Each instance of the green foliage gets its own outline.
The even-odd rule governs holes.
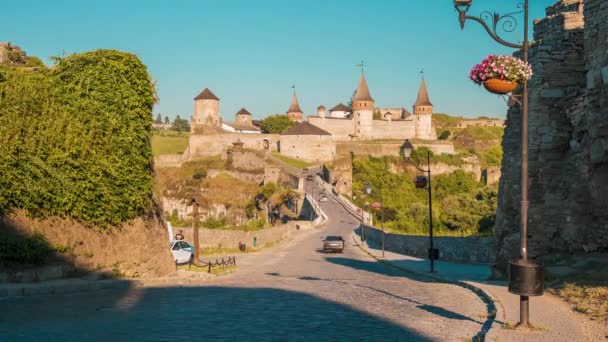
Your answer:
[[[40,265],[46,262],[47,260],[55,251],[53,247],[43,235],[39,233],[35,233],[30,237],[18,237],[10,235],[0,234],[0,266],[12,267],[12,266],[28,264],[33,265]]]
[[[434,122],[435,121],[438,125],[439,126],[445,128],[452,127],[456,127],[462,118],[462,117],[451,116],[451,115],[440,113],[433,113],[432,117]]]
[[[181,119],[179,115],[177,115],[177,116],[173,123],[172,128],[174,130],[180,132],[189,132],[191,128],[190,129],[190,124],[188,120],[184,119]]]
[[[25,62],[24,67],[45,67],[45,65],[40,58],[39,58],[35,56],[28,56]]]
[[[501,166],[503,155],[503,150],[501,145],[495,145],[483,153],[481,153],[480,158],[485,166],[491,166],[496,167]]]
[[[202,225],[206,228],[213,229],[221,228],[225,226],[226,226],[227,222],[225,217],[218,218],[214,217],[210,217],[203,221]]]
[[[155,121],[156,124],[162,124],[162,120],[160,112],[157,116],[156,120]]]
[[[25,209],[31,216],[68,216],[84,222],[102,226],[115,225],[146,213],[151,207],[152,186],[150,137],[149,132],[152,119],[151,112],[155,99],[155,92],[146,68],[135,55],[109,50],[99,50],[56,59],[57,65],[50,69],[27,70],[7,68],[1,71],[6,75],[6,81],[0,84],[0,187],[0,215],[17,208]]]
[[[376,109],[373,113],[373,120],[382,120],[382,115],[379,109]]]
[[[445,130],[439,135],[438,140],[446,140],[450,137],[451,133],[449,130]]]
[[[167,117],[169,116],[165,116],[164,122],[165,124],[169,124],[170,122],[169,118]]]
[[[424,189],[416,189],[412,181],[414,174],[396,174],[388,171],[391,166],[396,164],[398,170],[404,168],[402,161],[390,157],[378,158],[371,158],[364,159],[356,159],[353,163],[353,193],[357,195],[356,202],[359,206],[382,201],[384,206],[385,227],[395,232],[402,233],[423,235],[428,234],[429,219],[428,204],[428,192]],[[438,235],[483,235],[492,234],[497,203],[497,188],[488,188],[477,182],[471,174],[459,170],[450,174],[432,176],[433,206],[433,223]],[[412,155],[419,158],[425,157],[422,165],[426,165],[426,152],[421,149],[413,150]],[[364,192],[364,187],[367,183],[371,184],[373,190],[371,196],[361,196]],[[374,212],[376,222],[380,222],[382,212]]]
[[[279,115],[272,115],[267,117],[260,122],[263,133],[267,133],[278,134],[283,132],[296,124],[286,115],[277,114]]]
[[[186,149],[188,145],[189,139],[187,133],[178,132],[183,135],[172,135],[166,134],[166,131],[161,131],[161,132],[152,136],[151,140],[151,144],[152,152],[154,156],[171,154],[179,154],[183,153]]]
[[[275,158],[287,163],[287,164],[296,168],[302,169],[315,165],[315,164],[301,160],[288,157],[281,154],[277,152],[273,152],[272,154]]]

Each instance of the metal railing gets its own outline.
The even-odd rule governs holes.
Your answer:
[[[236,258],[234,255],[233,257],[229,257],[226,261],[223,257],[220,261],[220,259],[215,259],[215,262],[211,260],[207,262],[199,260],[198,264],[195,264],[191,259],[188,264],[188,269],[191,269],[192,265],[203,268],[207,268],[209,273],[211,273],[214,267],[219,267],[222,269],[233,266],[236,267]],[[178,265],[176,261],[176,269],[177,271]]]

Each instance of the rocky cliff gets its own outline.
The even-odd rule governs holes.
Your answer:
[[[546,10],[547,17],[534,22],[534,43],[530,51],[530,60],[535,74],[530,82],[529,193],[529,252],[531,257],[541,257],[554,253],[607,251],[608,244],[608,151],[608,2],[604,0],[561,0]],[[503,144],[504,154],[502,166],[496,227],[497,259],[498,268],[504,270],[509,259],[519,255],[519,233],[521,149],[521,109],[516,106],[509,109]]]

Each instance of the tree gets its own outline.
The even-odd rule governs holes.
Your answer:
[[[352,96],[351,97],[348,102],[347,107],[348,107],[350,112],[352,113],[353,107],[353,100],[356,94],[357,90],[356,88],[353,92]]]
[[[165,123],[166,124],[170,124],[170,122],[168,116],[165,116],[164,124]]]
[[[376,109],[373,114],[373,120],[382,120],[382,115],[379,109]]]
[[[160,112],[157,116],[155,123],[158,124],[162,124],[162,120]]]
[[[261,121],[261,128],[264,133],[278,134],[283,132],[296,124],[286,115],[277,114],[279,115],[272,115],[267,117]]]
[[[177,131],[184,132],[190,131],[190,125],[187,119],[181,119],[181,118],[178,114],[177,116],[173,123],[172,128],[172,129]]]
[[[25,61],[24,67],[45,67],[45,64],[43,63],[41,59],[35,56],[28,56]]]
[[[447,140],[451,134],[452,133],[448,130],[446,130],[442,132],[438,138],[440,140]]]

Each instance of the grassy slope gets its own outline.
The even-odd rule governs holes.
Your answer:
[[[315,164],[304,161],[291,158],[280,154],[276,152],[273,152],[273,156],[278,159],[294,167],[301,169],[315,165]]]
[[[162,155],[167,154],[178,154],[184,152],[188,144],[188,140],[189,134],[187,133],[177,134],[177,132],[167,131],[165,132],[157,133],[153,134],[151,142],[152,146],[152,152],[154,156]]]

